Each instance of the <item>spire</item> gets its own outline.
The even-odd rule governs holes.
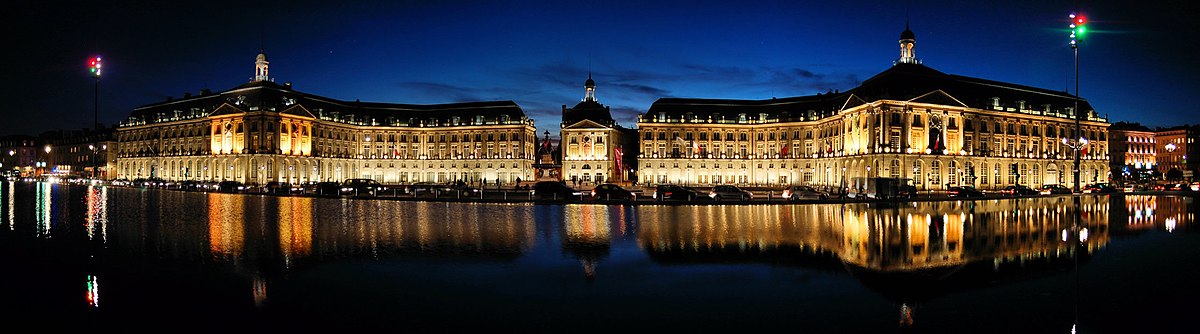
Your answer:
[[[255,71],[254,82],[265,81],[271,81],[268,70],[268,65],[269,63],[266,56],[265,51],[260,49],[260,53],[257,55],[255,63]]]
[[[593,79],[590,70],[589,73],[588,78],[585,83],[585,97],[582,101],[588,102],[588,101],[592,102],[596,102],[595,93],[595,83]]]

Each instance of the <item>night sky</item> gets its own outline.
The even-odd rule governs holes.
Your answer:
[[[298,91],[345,100],[421,104],[490,100],[515,100],[535,121],[539,130],[558,134],[560,106],[579,103],[589,68],[597,84],[597,96],[623,125],[633,126],[637,115],[661,97],[765,99],[848,89],[888,68],[898,55],[898,38],[908,16],[917,38],[916,54],[927,66],[948,73],[1073,92],[1072,53],[1067,43],[1067,15],[1076,5],[1071,1],[875,1],[738,1],[733,3],[622,1],[496,1],[276,2],[152,1],[111,4],[103,2],[16,1],[0,13],[5,36],[0,95],[0,136],[92,126],[94,82],[87,74],[86,60],[95,53],[105,57],[100,92],[100,122],[111,125],[125,118],[134,107],[205,90],[224,91],[252,78],[254,56],[265,46],[276,83],[291,82]],[[1198,7],[1186,1],[1080,2],[1092,32],[1080,47],[1081,95],[1114,121],[1134,121],[1153,126],[1200,122],[1200,109],[1188,104],[1200,89],[1197,60],[1200,25],[1191,17]]]

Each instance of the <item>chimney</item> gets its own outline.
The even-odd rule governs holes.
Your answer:
[[[291,82],[285,82],[284,85],[286,88],[290,90],[293,87]]]

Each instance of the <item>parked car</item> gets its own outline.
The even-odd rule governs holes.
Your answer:
[[[319,182],[313,185],[310,191],[312,194],[320,196],[336,196],[340,195],[341,191],[341,184],[337,182],[328,181],[326,182]]]
[[[1113,193],[1118,192],[1118,189],[1109,184],[1105,183],[1097,183],[1095,184],[1090,184],[1086,186],[1082,189],[1082,192],[1087,193]]]
[[[615,184],[602,184],[595,187],[591,192],[592,199],[597,201],[620,200],[627,200],[632,201],[636,199],[636,195],[633,193]]]
[[[789,201],[806,200],[827,200],[829,196],[827,193],[817,190],[809,186],[789,186],[783,190],[781,197]]]
[[[244,192],[246,188],[241,182],[235,181],[223,181],[217,184],[216,191],[220,192],[231,193],[239,193]]]
[[[699,197],[699,193],[693,189],[688,187],[676,185],[658,185],[652,196],[656,201],[677,200],[691,201]]]
[[[1040,194],[1046,195],[1053,194],[1071,194],[1072,190],[1062,185],[1054,184],[1056,185],[1043,185],[1040,190]]]
[[[980,197],[984,197],[985,194],[971,186],[956,186],[948,189],[948,195],[951,197],[969,198]]]
[[[730,185],[719,185],[714,187],[709,193],[709,197],[717,201],[729,199],[745,201],[753,198],[753,193],[749,191],[741,189],[738,187]]]
[[[291,192],[291,185],[287,183],[283,182],[275,181],[271,181],[266,184],[263,189],[264,193],[279,194],[285,194]]]
[[[1014,196],[1019,196],[1036,195],[1040,193],[1026,186],[1022,185],[1014,185],[1005,187],[1001,192],[1002,193]]]
[[[570,187],[559,181],[540,181],[535,184],[532,191],[532,195],[542,199],[571,199],[576,198],[582,194],[582,193]]]
[[[181,190],[190,191],[194,191],[199,190],[202,185],[198,182],[197,181],[187,180],[188,181],[184,181],[179,184],[180,185],[179,189]]]
[[[405,192],[413,195],[428,194],[432,194],[436,196],[437,194],[448,193],[456,190],[453,185],[441,184],[430,182],[418,182],[405,187]]]
[[[1136,188],[1134,184],[1124,184],[1121,189],[1121,192],[1130,193],[1135,192]]]
[[[464,182],[460,181],[450,186],[451,190],[459,193],[463,195],[473,195],[477,196],[481,193],[482,189],[480,188],[468,185]]]
[[[376,181],[372,179],[359,179],[348,179],[343,182],[340,191],[341,195],[358,196],[363,196],[374,197],[385,188]]]

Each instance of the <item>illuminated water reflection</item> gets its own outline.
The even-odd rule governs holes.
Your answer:
[[[557,332],[598,314],[639,324],[670,324],[670,328],[716,329],[753,318],[752,328],[799,326],[817,331],[886,332],[904,327],[965,328],[995,326],[1016,331],[1070,327],[1081,316],[1080,328],[1123,325],[1110,314],[1108,300],[1154,298],[1155,292],[1137,291],[1124,296],[1120,287],[1145,279],[1199,280],[1192,264],[1171,259],[1196,255],[1197,238],[1190,231],[1198,207],[1193,197],[1129,195],[880,204],[745,206],[631,206],[435,203],[238,195],[18,183],[0,190],[7,229],[0,229],[0,252],[22,256],[5,258],[4,267],[35,274],[51,297],[12,293],[4,306],[70,314],[82,293],[89,308],[101,310],[99,277],[105,282],[103,317],[116,321],[147,314],[166,320],[180,318],[176,312],[226,317],[240,322],[282,324],[296,316],[319,322],[355,316],[363,327],[409,325],[450,330],[473,324],[509,321],[496,330],[521,330],[535,323]],[[0,282],[0,291],[14,291],[32,283],[11,275]],[[192,298],[186,302],[167,298],[163,292],[184,287]],[[1005,311],[1024,317],[1020,327],[1005,321]],[[1085,291],[1105,291],[1105,298],[1076,294],[1082,283]],[[71,298],[52,298],[58,289],[70,294]]]

